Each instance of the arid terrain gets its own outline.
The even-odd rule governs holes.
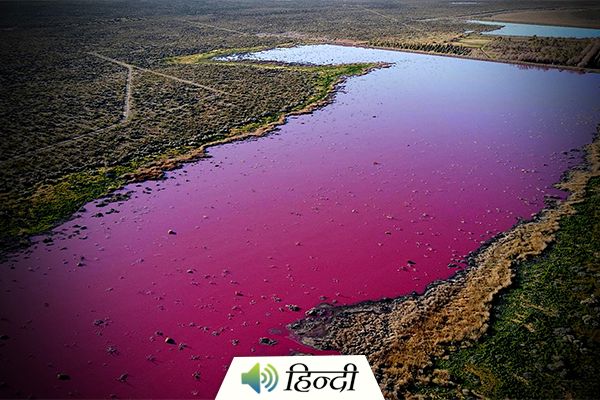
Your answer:
[[[483,35],[496,28],[467,21],[473,19],[600,29],[600,7],[597,1],[581,0],[470,1],[404,0],[196,1],[82,1],[0,1],[0,228],[0,250],[3,261],[31,245],[31,239],[76,216],[86,203],[99,198],[107,204],[127,200],[128,194],[114,192],[127,184],[161,179],[165,173],[205,156],[207,147],[269,133],[293,115],[308,113],[329,103],[344,79],[390,66],[382,62],[364,62],[341,65],[286,64],[281,62],[248,60],[224,61],[214,57],[306,44],[337,44],[514,64],[522,68],[546,68],[600,74],[600,38],[519,37]],[[314,348],[367,355],[387,399],[409,396],[432,398],[594,397],[600,390],[597,382],[599,347],[598,229],[599,175],[598,136],[592,144],[581,150],[585,161],[565,175],[561,188],[571,193],[567,199],[550,203],[532,219],[496,236],[468,258],[469,267],[448,281],[431,286],[425,294],[337,307],[329,304],[312,309],[289,328],[299,341]],[[1,378],[0,397],[26,397],[28,393],[9,392]]]
[[[276,120],[280,115],[310,101],[320,89],[319,71],[282,68],[265,70],[251,66],[208,62],[182,65],[171,62],[170,58],[213,51],[319,42],[347,43],[505,61],[587,68],[598,68],[600,45],[587,39],[510,39],[464,34],[469,30],[487,30],[491,27],[467,23],[467,18],[491,16],[507,10],[553,8],[595,9],[597,3],[584,1],[478,2],[344,2],[301,2],[287,3],[265,1],[239,4],[235,2],[164,3],[106,2],[6,2],[1,2],[2,56],[2,144],[0,160],[3,172],[0,185],[3,248],[14,246],[31,234],[43,232],[57,222],[69,217],[79,206],[127,182],[136,170],[173,153],[184,153],[200,145],[232,135],[235,129],[245,129],[262,120]],[[594,13],[575,14],[589,22]]]
[[[496,21],[550,25],[560,25],[600,29],[600,7],[587,7],[579,9],[575,8],[563,9],[556,9],[529,11],[506,12],[492,15],[490,19]]]

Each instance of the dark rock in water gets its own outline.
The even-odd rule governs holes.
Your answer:
[[[64,381],[69,380],[71,379],[70,375],[69,375],[65,373],[58,373],[57,375],[57,379],[60,380]]]
[[[176,235],[176,232],[174,230],[170,229],[168,231],[169,236],[170,235]]]
[[[128,378],[128,374],[126,373],[122,374],[121,374],[118,379],[121,382],[126,382]]]
[[[411,265],[415,265],[417,263],[411,260],[409,260],[408,259],[407,264]]]
[[[272,346],[276,344],[277,342],[276,340],[268,338],[269,337],[262,337],[259,339],[259,343],[265,345]]]
[[[199,380],[200,380],[201,375],[199,371],[195,371],[192,375],[194,379],[198,381]]]
[[[165,342],[166,344],[175,345],[176,343],[176,342],[173,338],[167,337],[165,338]]]
[[[294,312],[300,311],[300,307],[297,305],[293,304],[289,304],[288,306],[287,304],[287,308],[291,311],[296,311]]]
[[[111,203],[110,202],[106,200],[105,200],[98,202],[96,205],[96,207],[104,207]]]
[[[10,338],[8,337],[10,336],[6,335],[2,334],[4,335],[0,335],[0,340],[7,340]]]
[[[307,316],[316,317],[320,316],[325,315],[326,311],[325,309],[321,308],[313,307],[305,312],[306,317]]]
[[[104,207],[114,202],[120,202],[128,200],[131,196],[132,191],[125,193],[118,193],[107,196],[106,196],[100,201],[96,204],[96,207]]]

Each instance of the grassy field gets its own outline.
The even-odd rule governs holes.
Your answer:
[[[577,214],[563,218],[555,243],[542,256],[515,266],[514,284],[495,302],[489,331],[474,346],[454,352],[436,361],[432,368],[438,370],[438,384],[416,385],[415,392],[434,398],[461,397],[475,395],[490,398],[596,398],[600,392],[600,383],[597,378],[600,371],[600,306],[598,299],[600,295],[600,267],[599,261],[600,248],[600,178],[595,178],[589,182],[585,201],[576,206]]]

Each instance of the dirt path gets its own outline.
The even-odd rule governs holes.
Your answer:
[[[166,74],[145,68],[126,63],[94,52],[89,52],[88,54],[124,67],[128,70],[125,91],[125,99],[123,109],[122,117],[120,121],[105,127],[93,130],[74,137],[62,140],[15,156],[5,161],[9,161],[24,158],[43,151],[51,149],[57,146],[74,142],[78,140],[112,130],[126,124],[132,118],[132,107],[133,75],[134,69],[145,72],[178,82],[201,88],[216,94],[231,96],[230,93],[213,88],[191,81]],[[219,102],[223,105],[231,105],[224,102]]]
[[[128,72],[127,76],[126,87],[126,91],[123,112],[123,117],[120,123],[126,123],[131,117],[131,112],[132,90],[133,72],[133,68],[127,67]]]
[[[489,55],[485,50],[485,47],[490,43],[487,43],[483,45],[480,49],[480,50],[488,59],[493,60],[495,59]]]
[[[360,6],[356,6],[359,8],[363,10],[371,13],[391,20],[405,26],[406,27],[413,30],[421,32],[426,31],[422,28],[421,28],[411,25],[406,22],[401,21],[398,19],[392,16],[387,15],[375,10]]]
[[[35,149],[15,156],[5,161],[8,161],[23,158],[52,148],[56,146],[73,142],[86,137],[102,133],[118,127],[128,122],[131,117],[131,113],[133,70],[133,66],[123,64],[119,64],[127,69],[127,74],[125,90],[125,97],[122,116],[121,120],[118,122],[102,128],[96,129],[86,133],[70,138],[59,141],[46,146]]]
[[[37,153],[47,150],[51,149],[57,146],[67,144],[81,139],[108,131],[118,127],[124,124],[123,120],[119,122],[106,127],[101,128],[70,138],[59,141],[48,145],[43,147],[40,147],[30,151],[16,155],[6,160],[1,162],[4,163],[19,159],[30,156]]]
[[[168,79],[200,88],[204,89],[211,92],[228,96],[232,96],[230,93],[201,84],[188,80],[180,78],[149,69],[137,66],[120,61],[100,54],[95,52],[91,52],[87,54],[89,54],[110,62],[129,68],[135,69],[155,75]]]
[[[242,35],[247,36],[256,36],[256,34],[250,33],[245,32],[237,30],[221,27],[205,23],[189,21],[185,20],[183,21],[187,22],[193,26],[201,27],[202,28],[206,28],[206,27],[214,29]]]

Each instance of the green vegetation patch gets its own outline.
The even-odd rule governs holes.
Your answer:
[[[489,332],[472,347],[461,349],[437,361],[434,366],[439,376],[450,374],[450,383],[422,384],[413,389],[432,397],[444,398],[475,394],[491,398],[596,398],[600,392],[600,382],[597,378],[600,371],[600,279],[600,178],[589,182],[585,201],[577,206],[577,214],[563,218],[555,243],[540,257],[516,266],[514,285],[501,296],[494,307]]]
[[[0,208],[0,216],[3,228],[0,244],[3,249],[9,249],[21,244],[26,244],[26,237],[47,231],[59,222],[67,219],[84,204],[94,199],[105,195],[122,186],[125,182],[121,177],[124,173],[132,171],[132,167],[117,167],[113,168],[103,168],[98,170],[75,173],[66,176],[54,184],[40,186],[32,195],[26,198],[12,198],[8,195],[3,195],[2,204]]]
[[[221,66],[244,67],[250,67],[267,70],[272,69],[303,73],[311,79],[313,88],[312,94],[303,101],[279,113],[273,113],[263,116],[259,119],[234,128],[229,132],[229,136],[252,131],[275,122],[288,112],[293,112],[302,110],[325,99],[332,91],[335,85],[342,77],[360,75],[382,64],[376,63],[358,63],[338,65],[301,65],[276,62],[252,61],[225,61],[215,60],[215,58],[238,54],[243,54],[257,52],[269,49],[268,45],[242,48],[220,49],[202,53],[168,58],[167,62],[171,64],[211,64]],[[276,47],[285,47],[294,45],[294,43],[280,44]]]
[[[285,68],[297,70],[309,71],[317,75],[314,84],[314,90],[312,95],[305,101],[289,110],[292,112],[300,111],[327,98],[331,93],[335,85],[341,77],[360,75],[366,73],[370,68],[374,68],[379,64],[373,63],[359,63],[355,64],[315,66],[290,66]],[[232,130],[231,134],[234,135],[242,133],[254,131],[266,125],[276,122],[285,113],[266,115],[257,121],[246,124]],[[259,64],[268,69],[272,65]]]
[[[228,56],[233,54],[252,53],[262,51],[268,49],[268,46],[255,46],[253,47],[219,49],[201,53],[174,57],[168,59],[167,61],[171,63],[182,64],[195,64],[205,62],[219,62],[214,60],[215,58]],[[285,45],[278,45],[279,48]]]

